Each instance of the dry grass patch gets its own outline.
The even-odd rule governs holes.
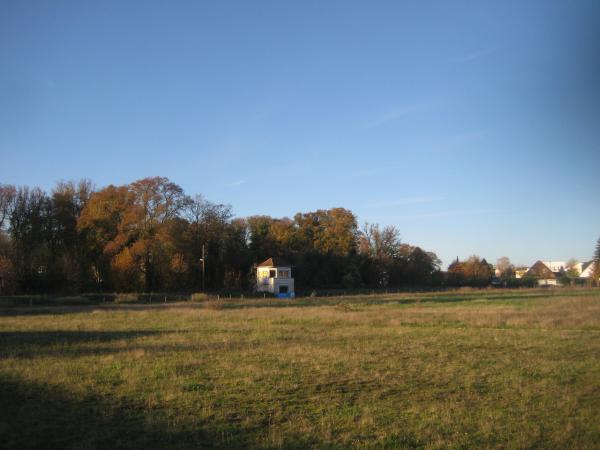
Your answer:
[[[595,290],[545,296],[537,291],[499,291],[471,292],[376,296],[277,303],[271,300],[222,302],[218,309],[206,309],[204,303],[161,306],[120,305],[55,310],[37,309],[24,314],[0,314],[0,404],[0,437],[2,446],[177,448],[481,448],[498,447],[593,448],[600,442],[600,296]]]

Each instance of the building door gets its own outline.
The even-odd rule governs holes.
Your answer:
[[[279,293],[285,294],[288,293],[288,286],[286,285],[280,285],[279,288]]]

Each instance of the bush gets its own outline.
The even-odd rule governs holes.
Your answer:
[[[115,296],[114,302],[117,303],[134,303],[138,302],[138,294],[130,293],[120,293]]]
[[[193,293],[190,298],[191,301],[196,302],[201,302],[208,301],[209,299],[208,295],[204,293]]]
[[[526,275],[520,279],[520,285],[523,287],[528,287],[532,288],[534,287],[538,287],[538,281],[535,277],[528,275]]]

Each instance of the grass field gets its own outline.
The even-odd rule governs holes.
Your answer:
[[[0,310],[0,448],[367,448],[600,448],[600,290],[490,291],[314,299],[245,301],[190,304],[7,308]]]

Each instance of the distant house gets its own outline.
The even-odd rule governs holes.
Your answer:
[[[527,272],[530,269],[527,267],[519,267],[515,268],[515,278],[519,279],[525,276]]]
[[[521,278],[526,276],[536,278],[539,285],[558,285],[561,279],[566,276],[568,270],[573,269],[577,272],[579,278],[587,279],[593,277],[595,262],[591,261],[583,263],[577,263],[569,267],[564,261],[543,261],[539,260],[529,268],[525,270],[516,269],[516,278]]]
[[[292,278],[291,265],[286,261],[280,258],[275,258],[271,257],[258,265],[256,275],[257,282],[256,289],[259,292],[267,292],[282,297],[294,297],[294,279]]]
[[[583,270],[583,266],[587,263],[577,262],[568,268],[568,270],[573,270],[580,276]]]
[[[586,263],[579,263],[582,264],[579,277],[582,278],[589,278],[593,277],[595,267],[595,263],[594,261],[590,261]]]
[[[558,279],[561,274],[561,271],[554,272],[550,267],[557,268],[564,268],[564,263],[561,267],[559,264],[552,265],[552,264],[549,265],[545,262],[538,260],[527,271],[524,276],[537,278],[538,282],[538,285],[542,285],[546,286],[549,285],[556,286],[558,283]]]

